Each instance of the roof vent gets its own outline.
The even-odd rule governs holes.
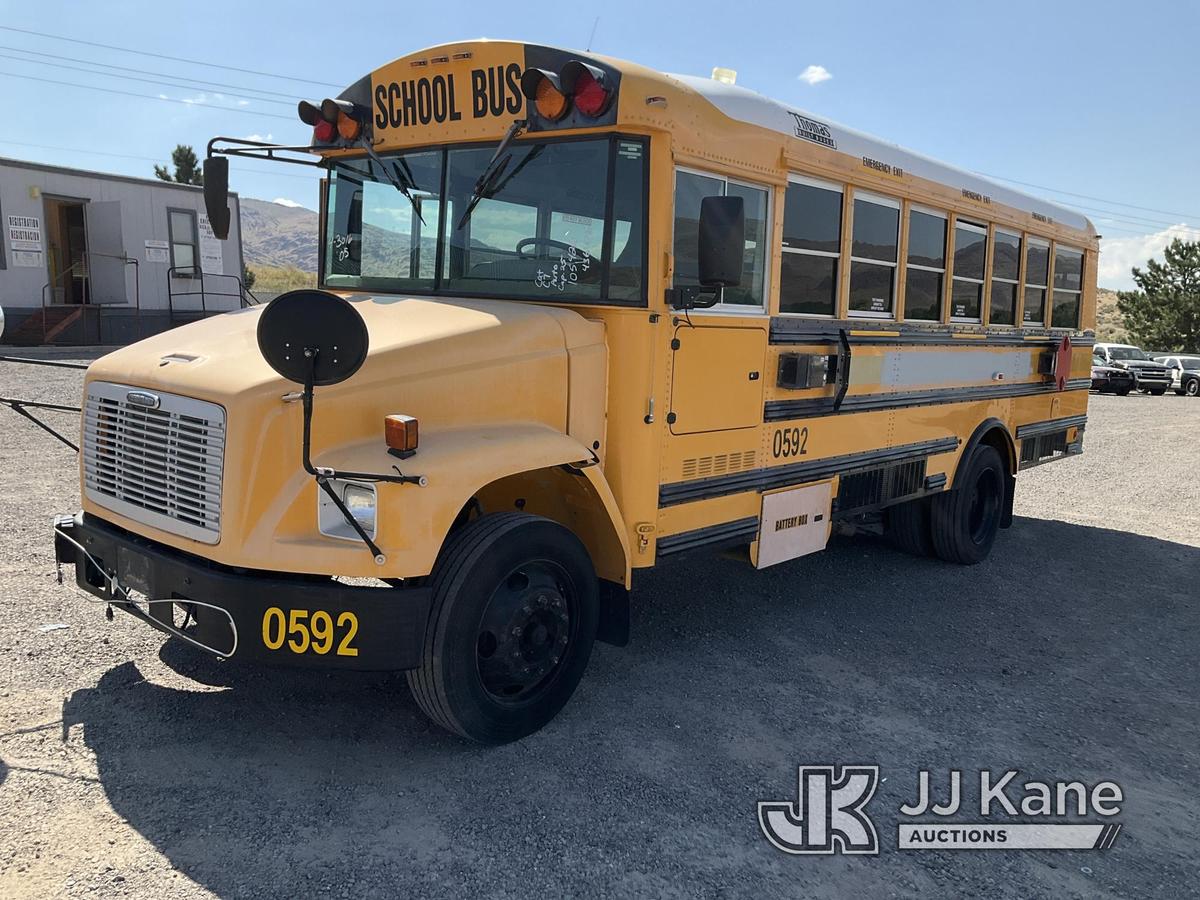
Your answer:
[[[737,74],[736,70],[720,67],[713,67],[711,76],[712,80],[733,86],[736,82]]]

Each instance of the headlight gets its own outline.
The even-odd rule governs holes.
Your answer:
[[[376,494],[374,489],[356,484],[346,484],[343,495],[343,501],[350,512],[363,528],[369,533],[373,532],[375,528],[376,508]]]
[[[374,485],[331,479],[328,483],[361,528],[374,540],[376,532],[377,493]],[[317,489],[317,515],[319,532],[324,535],[349,540],[359,540],[357,533],[338,507],[322,489]]]

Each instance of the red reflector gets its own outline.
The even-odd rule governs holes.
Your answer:
[[[316,142],[321,143],[330,143],[334,141],[337,133],[337,128],[335,124],[322,119],[316,123],[313,134]]]
[[[608,91],[589,73],[585,70],[580,72],[575,81],[574,100],[576,108],[582,113],[590,117],[595,117],[602,113],[607,105],[609,97]]]

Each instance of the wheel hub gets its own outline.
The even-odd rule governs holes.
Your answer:
[[[549,564],[531,564],[516,568],[495,590],[484,609],[477,641],[477,664],[483,687],[493,696],[508,701],[525,699],[548,681],[561,663],[570,641],[571,615],[561,573]]]

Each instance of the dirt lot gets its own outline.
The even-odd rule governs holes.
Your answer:
[[[634,643],[626,649],[599,646],[578,695],[549,729],[515,745],[487,750],[459,742],[425,723],[399,676],[330,675],[216,665],[124,616],[106,624],[101,606],[54,582],[50,517],[78,506],[74,455],[8,412],[0,409],[0,585],[0,895],[7,897],[407,896],[794,895],[1196,896],[1200,891],[1196,781],[1200,764],[1200,663],[1200,401],[1170,396],[1094,397],[1083,457],[1025,472],[1019,481],[1016,522],[984,565],[967,569],[904,556],[871,539],[837,540],[827,553],[756,574],[727,559],[693,558],[649,573],[635,595]],[[1038,779],[1116,780],[1125,791],[1121,837],[1109,852],[901,852],[894,849],[898,806],[916,796],[916,771],[1016,768]],[[885,779],[870,806],[884,847],[879,857],[789,857],[768,846],[756,824],[756,801],[794,799],[798,763],[878,763]],[[0,365],[0,392],[76,403],[81,373]]]

